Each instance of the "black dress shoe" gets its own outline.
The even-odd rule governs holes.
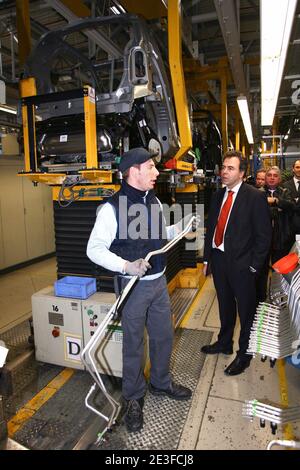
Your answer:
[[[168,396],[170,398],[176,400],[187,400],[191,398],[192,393],[190,389],[174,382],[171,382],[171,383],[168,389],[161,389],[154,387],[150,382],[149,387],[149,392],[154,395]]]
[[[251,356],[247,357],[241,356],[236,356],[236,357],[232,363],[225,369],[224,373],[227,375],[232,376],[241,374],[245,369],[249,367],[252,358]]]
[[[127,406],[124,418],[124,421],[126,425],[128,433],[129,432],[137,432],[141,430],[143,426],[143,414],[142,407],[143,409],[144,400],[142,397],[141,399],[135,400],[130,400],[126,401]]]
[[[201,352],[205,353],[206,354],[215,354],[222,353],[227,355],[231,355],[233,353],[233,349],[232,346],[225,347],[218,342],[215,342],[215,343],[208,345],[206,345],[201,348]]]

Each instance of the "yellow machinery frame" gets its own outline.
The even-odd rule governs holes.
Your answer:
[[[192,138],[186,93],[182,62],[181,33],[181,9],[179,0],[169,0],[168,9],[168,29],[169,51],[169,60],[176,112],[178,119],[178,126],[181,145],[175,156],[166,163],[166,168],[179,171],[193,172],[193,164],[180,160],[192,147]],[[26,98],[36,96],[36,89],[34,77],[20,81],[20,92],[22,99],[22,112],[24,136],[25,170],[19,176],[25,176],[34,182],[40,182],[52,185],[61,185],[67,173],[43,173],[37,170],[37,159],[35,125],[35,105],[25,100]],[[97,156],[96,113],[95,90],[88,86],[84,86],[84,110],[86,153],[86,169],[79,171],[83,178],[94,183],[112,183],[112,172],[108,170],[99,170]]]
[[[181,9],[179,0],[169,0],[168,5],[168,41],[169,61],[174,97],[177,119],[181,146],[174,157],[174,169],[182,169],[187,170],[187,163],[185,162],[185,168],[180,168],[179,159],[189,151],[192,147],[192,139],[186,92],[185,85],[182,62],[181,31]],[[192,169],[192,165],[188,163],[190,172]]]
[[[44,173],[37,170],[36,134],[35,133],[35,106],[34,101],[27,100],[26,98],[31,98],[36,96],[36,88],[34,78],[29,78],[21,81],[20,86],[20,91],[22,98],[22,107],[23,129],[24,149],[25,171],[20,173],[19,176],[25,176],[34,182],[42,182],[50,185],[55,184],[61,184],[67,173]],[[96,107],[95,92],[93,88],[89,86],[83,86],[83,93],[86,153],[86,169],[79,171],[82,177],[96,183],[112,183],[112,172],[109,170],[98,170],[97,151],[96,120]]]

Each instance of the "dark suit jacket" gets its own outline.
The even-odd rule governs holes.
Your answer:
[[[225,254],[227,259],[233,266],[239,270],[247,269],[251,266],[259,272],[262,268],[269,253],[271,243],[272,233],[270,214],[267,201],[263,192],[247,184],[242,183],[235,200],[226,229],[224,241]],[[213,196],[209,212],[207,231],[205,239],[204,254],[204,261],[210,262],[212,250],[212,242],[222,202],[225,192],[225,188],[217,191]]]
[[[282,187],[287,188],[289,191],[291,196],[294,200],[298,198],[299,198],[298,189],[299,188],[296,188],[293,177],[292,179],[289,180],[282,184]]]
[[[279,186],[277,186],[272,196],[277,199],[278,202],[269,206],[272,224],[272,251],[283,251],[287,253],[289,252],[294,240],[294,236],[292,226],[295,205],[289,189]],[[264,187],[266,198],[267,199],[270,194],[267,186]]]
[[[292,226],[294,234],[299,234],[300,232],[300,200],[293,178],[292,179],[287,181],[282,185],[283,187],[288,189],[289,193],[292,198],[294,202],[293,212],[292,219]]]

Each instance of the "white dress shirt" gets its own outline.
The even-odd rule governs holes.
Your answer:
[[[230,189],[234,193],[233,196],[232,204],[227,218],[225,229],[224,228],[223,240],[222,244],[217,247],[214,240],[215,238],[215,234],[217,226],[216,224],[216,226],[212,242],[212,248],[218,249],[224,252],[224,239],[228,223],[233,206],[238,192],[242,184],[242,180],[241,182],[237,184],[237,185]],[[225,192],[220,210],[220,213],[227,198],[229,190],[227,186]]]
[[[299,190],[299,186],[300,180],[294,177],[293,178],[293,179],[297,193]],[[297,198],[296,198],[297,200],[299,199]]]

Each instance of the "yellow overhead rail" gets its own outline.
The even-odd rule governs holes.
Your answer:
[[[181,9],[179,0],[168,0],[168,43],[169,61],[175,105],[181,146],[174,157],[177,161],[192,148],[192,138],[189,115],[185,84],[182,61],[181,32]]]
[[[140,1],[132,0],[120,0],[119,2],[128,12],[137,14],[142,16],[146,19],[152,19],[167,16],[167,9],[165,3],[161,0],[138,0]]]

